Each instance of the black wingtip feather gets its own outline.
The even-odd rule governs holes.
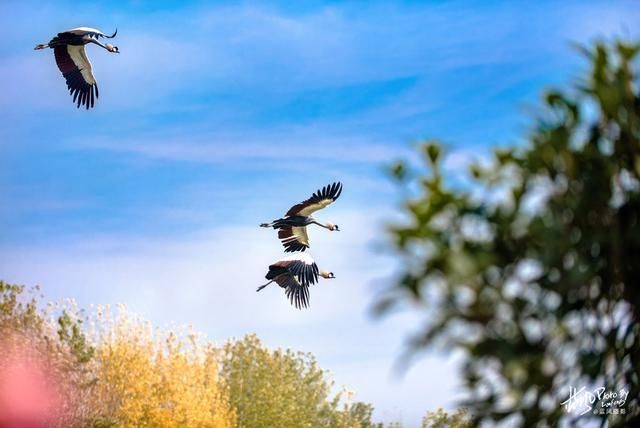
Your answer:
[[[313,195],[319,199],[331,199],[335,201],[340,195],[342,190],[342,186],[341,182],[335,182],[325,186],[320,190]]]

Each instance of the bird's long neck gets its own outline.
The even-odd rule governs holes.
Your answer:
[[[99,46],[108,51],[110,51],[109,50],[106,45],[102,43],[98,40],[92,37],[85,37],[85,39],[87,42],[95,44]]]
[[[320,226],[330,230],[331,229],[328,225],[321,223],[314,219],[312,219],[312,223]]]

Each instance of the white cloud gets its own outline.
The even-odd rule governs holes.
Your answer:
[[[130,302],[155,319],[163,319],[166,313],[184,317],[183,322],[194,317],[207,320],[211,311],[220,315],[236,317],[236,324],[242,326],[253,325],[255,321],[274,323],[300,321],[298,312],[291,310],[277,287],[256,295],[254,290],[263,280],[268,265],[283,255],[274,231],[255,227],[233,227],[218,227],[176,240],[125,236],[94,237],[90,239],[78,237],[36,248],[4,250],[2,268],[10,280],[31,283],[41,283],[56,294],[82,292],[85,281],[91,281],[94,288],[91,297],[109,302]],[[321,282],[312,292],[312,299],[334,301],[322,311],[313,307],[304,314],[304,322],[324,320],[352,311],[351,303],[354,294],[363,293],[367,283],[384,271],[384,264],[375,261],[376,257],[368,248],[375,223],[361,213],[333,211],[324,215],[332,219],[339,219],[343,231],[331,233],[319,228],[310,231],[312,245],[311,254],[315,256],[320,266],[330,267],[349,287],[340,288]],[[277,315],[265,314],[263,320],[259,314],[264,306],[281,308]],[[355,299],[363,307],[366,303],[361,299]],[[336,306],[335,300],[343,303]],[[14,279],[12,273],[19,275]]]
[[[392,376],[391,369],[410,325],[417,325],[417,317],[411,314],[372,324],[369,313],[373,298],[373,282],[388,278],[395,266],[392,259],[375,251],[373,243],[383,241],[381,222],[389,211],[372,206],[368,211],[354,211],[331,207],[320,218],[340,223],[341,232],[329,232],[319,228],[310,229],[311,253],[320,267],[333,271],[337,279],[321,281],[311,289],[311,307],[301,312],[290,306],[281,289],[273,285],[258,293],[254,289],[263,282],[268,265],[283,255],[274,231],[248,226],[231,227],[222,226],[174,239],[127,236],[78,236],[34,247],[0,247],[0,277],[11,282],[41,285],[47,298],[58,299],[73,297],[85,308],[92,303],[126,303],[131,310],[142,314],[158,325],[190,323],[218,343],[229,337],[255,332],[271,347],[289,347],[314,353],[322,366],[331,370],[337,383],[356,391],[358,399],[374,401],[379,416],[389,419],[415,419],[427,409],[443,405],[451,407],[457,381],[452,365],[442,358],[431,358],[419,364],[400,382]]]

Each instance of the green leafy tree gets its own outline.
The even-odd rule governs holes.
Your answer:
[[[289,350],[268,350],[255,335],[249,335],[240,340],[229,342],[224,348],[222,356],[221,373],[229,389],[231,403],[237,412],[238,426],[244,428],[279,427],[306,427],[357,428],[374,427],[370,420],[372,408],[368,404],[358,403],[352,405],[347,402],[341,405],[341,395],[331,396],[332,383],[328,380],[326,372],[319,368],[315,359],[311,354],[296,352]]]
[[[38,310],[37,301],[34,295],[38,292],[38,288],[34,288],[27,293],[24,286],[20,285],[11,284],[0,281],[0,327],[3,337],[13,332],[19,332],[42,331],[44,327],[44,321],[42,315]]]
[[[464,409],[460,409],[451,414],[448,413],[441,408],[433,412],[429,412],[423,417],[422,424],[422,428],[467,428],[471,426],[469,415],[467,413]]]
[[[524,146],[495,151],[491,164],[471,166],[472,185],[452,184],[442,169],[443,149],[436,143],[424,144],[425,172],[417,171],[404,162],[394,166],[392,171],[408,194],[404,210],[408,221],[391,229],[395,247],[404,263],[403,274],[379,301],[382,312],[400,303],[415,302],[428,314],[425,327],[410,339],[410,352],[437,345],[465,351],[464,372],[469,399],[467,403],[473,423],[506,420],[529,427],[539,423],[551,425],[574,418],[559,404],[569,396],[569,387],[604,386],[610,390],[629,390],[624,415],[604,416],[588,414],[582,418],[601,418],[612,426],[632,426],[640,420],[640,105],[637,85],[638,45],[619,42],[583,50],[591,62],[591,70],[571,92],[549,91],[544,98],[544,106]]]
[[[359,428],[384,428],[383,423],[378,423],[372,422],[372,414],[374,409],[372,405],[368,403],[358,402],[348,406],[347,410],[350,420],[357,421]]]
[[[337,394],[331,402],[320,426],[335,428],[385,428],[382,423],[373,422],[372,415],[374,409],[372,405],[368,403],[358,402],[353,403],[350,401],[351,393],[346,391],[346,400],[344,400],[343,394]]]
[[[330,386],[324,379],[324,372],[319,368],[311,355],[295,353],[291,351],[271,351],[263,346],[256,336],[252,335],[238,341],[231,342],[226,345],[221,369],[223,378],[229,387],[231,404],[237,411],[238,426],[246,428],[280,426],[314,427],[327,406],[326,400]]]
[[[64,343],[68,344],[68,346],[80,365],[88,363],[94,357],[95,349],[88,342],[86,336],[82,330],[82,326],[83,322],[81,318],[72,316],[68,311],[63,310],[63,314],[58,317],[57,321],[58,327],[57,331],[59,339]]]

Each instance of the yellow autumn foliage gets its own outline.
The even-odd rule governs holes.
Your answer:
[[[235,426],[235,413],[229,403],[228,390],[218,377],[217,350],[211,345],[199,340],[194,333],[187,332],[180,334],[155,330],[138,318],[129,315],[122,307],[113,318],[109,312],[98,311],[96,317],[96,351],[95,356],[97,381],[93,395],[101,407],[99,425],[126,427],[195,427],[230,428]]]
[[[149,323],[127,311],[124,306],[93,308],[88,315],[71,300],[49,304],[46,310],[40,310],[35,294],[39,290],[25,291],[25,287],[0,282],[0,426],[14,426],[18,423],[57,428],[173,427],[242,428],[383,428],[371,422],[372,406],[365,403],[352,403],[352,393],[334,391],[334,385],[326,371],[321,369],[312,354],[265,347],[255,334],[228,341],[224,346],[216,347],[188,328],[170,330],[153,328]],[[16,394],[16,387],[24,392]]]

